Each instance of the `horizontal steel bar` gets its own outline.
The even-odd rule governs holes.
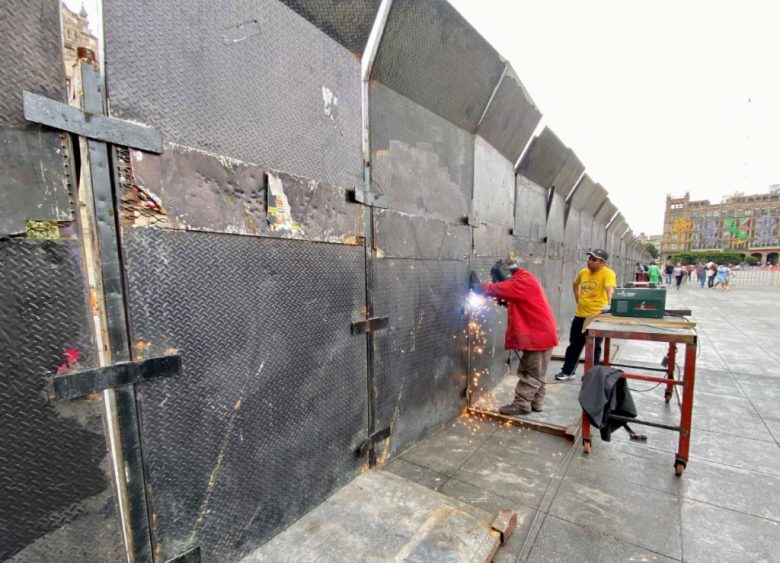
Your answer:
[[[620,367],[640,369],[648,371],[653,371],[666,373],[668,369],[664,368],[652,367],[647,367],[642,365],[622,364],[609,362],[611,367]]]
[[[353,322],[351,326],[351,335],[358,335],[383,329],[386,327],[389,322],[389,317],[375,317],[360,321]]]
[[[639,374],[634,374],[624,373],[623,375],[626,379],[639,380],[658,383],[665,384],[682,385],[685,383],[681,380],[666,378],[660,378],[651,376],[647,376]]]
[[[645,421],[638,419],[616,415],[611,415],[607,415],[609,419],[627,423],[636,424],[680,432],[682,428],[679,426],[673,426],[649,421]]]
[[[108,366],[60,375],[56,375],[49,378],[50,400],[70,400],[108,389],[162,377],[168,377],[181,374],[181,355],[170,355],[133,362],[121,362]]]
[[[161,134],[149,127],[127,121],[87,112],[80,109],[46,97],[24,91],[23,96],[25,118],[30,121],[99,141],[159,154],[163,152],[163,144]]]
[[[575,422],[571,425],[566,427],[550,424],[539,421],[528,420],[500,414],[494,411],[487,410],[476,407],[468,407],[467,411],[470,415],[483,418],[488,418],[522,428],[526,428],[570,439],[574,439],[579,429],[579,425]]]

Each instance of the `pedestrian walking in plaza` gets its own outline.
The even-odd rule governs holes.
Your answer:
[[[671,261],[667,261],[664,269],[665,279],[665,285],[671,286],[672,282],[672,278],[674,270],[674,267]]]
[[[596,249],[588,253],[587,267],[581,270],[576,277],[572,287],[577,305],[569,336],[569,344],[566,350],[564,364],[559,373],[554,376],[557,381],[570,381],[575,379],[575,370],[586,341],[586,335],[583,331],[583,326],[586,318],[591,315],[599,314],[603,308],[611,303],[611,298],[616,286],[616,276],[614,271],[605,265],[609,254],[603,249]],[[600,363],[602,338],[595,338],[594,365]]]
[[[708,288],[712,288],[715,281],[715,277],[717,269],[717,265],[712,261],[707,263],[706,267],[706,271],[707,283]]]
[[[661,286],[661,270],[659,266],[653,261],[648,268],[648,276],[649,282],[657,287]]]
[[[679,261],[673,268],[673,274],[676,284],[676,289],[679,290],[683,279],[684,273],[684,269]]]
[[[701,288],[704,288],[706,281],[706,269],[703,263],[699,261],[696,267],[696,275],[699,282]]]

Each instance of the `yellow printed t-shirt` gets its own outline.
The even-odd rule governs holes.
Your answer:
[[[616,277],[615,272],[604,265],[598,272],[593,273],[587,268],[582,269],[575,278],[574,285],[579,286],[580,296],[575,315],[579,317],[583,317],[600,313],[602,308],[608,304],[608,300],[606,290],[607,286],[616,287]]]

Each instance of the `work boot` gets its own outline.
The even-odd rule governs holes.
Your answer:
[[[530,414],[531,410],[519,406],[515,404],[510,404],[508,405],[502,406],[499,408],[499,412],[504,415],[510,416],[525,415]]]
[[[532,404],[531,407],[532,411],[535,412],[543,412],[544,409],[542,404]]]
[[[576,376],[573,374],[567,374],[563,372],[560,372],[554,376],[554,379],[558,381],[572,381],[576,379]]]

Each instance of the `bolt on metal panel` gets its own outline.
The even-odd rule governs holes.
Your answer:
[[[155,225],[166,228],[301,239],[347,244],[362,244],[364,228],[361,206],[352,202],[346,189],[315,180],[263,169],[256,165],[168,143],[161,157],[133,150],[119,152],[121,160],[122,219],[127,226]],[[269,220],[268,177],[278,180],[278,185],[288,202],[292,224],[280,228]]]
[[[506,63],[505,71],[478,127],[477,134],[484,138],[513,164],[517,162],[540,120],[542,115],[509,63]]]
[[[506,65],[500,56],[453,7],[443,0],[431,0],[424,2],[413,0],[394,0],[374,64],[372,77],[407,98],[469,132],[474,132]]]
[[[513,227],[514,221],[515,177],[513,164],[481,137],[476,135],[474,143],[474,179],[472,209],[478,220],[504,227]]]
[[[419,215],[455,223],[463,221],[469,214],[473,178],[474,140],[473,136],[403,96],[376,82],[372,82],[370,91],[372,168],[372,183],[376,192],[388,196],[390,209],[413,215]]]
[[[136,356],[151,357],[175,348],[182,357],[183,376],[137,387],[145,456],[156,557],[164,561],[199,545],[204,560],[236,560],[313,508],[358,473],[362,461],[354,451],[366,437],[366,339],[351,335],[351,322],[360,318],[365,296],[363,248],[310,242],[170,230],[147,227],[124,230],[129,297],[129,310]]]
[[[514,237],[536,242],[543,242],[547,234],[547,190],[536,184],[524,176],[516,175],[516,192],[515,223],[513,231]]]
[[[375,336],[377,362],[375,376],[377,404],[376,414],[377,428],[391,427],[390,441],[378,449],[390,457],[404,450],[458,414],[465,405],[467,378],[466,338],[467,317],[464,313],[464,305],[468,291],[469,264],[465,261],[389,259],[375,262],[375,315],[390,317],[389,326]]]
[[[374,252],[378,257],[391,258],[421,258],[447,260],[462,260],[470,254],[471,234],[469,225],[459,225],[425,217],[407,215],[390,210],[374,210]]]
[[[361,84],[359,60],[352,53],[278,1],[227,0],[217,11],[209,0],[142,3],[107,0],[103,3],[105,14],[106,71],[112,116],[126,118],[150,125],[162,133],[165,140],[344,187],[362,185],[361,132]],[[143,56],[139,55],[138,45],[144,45]]]
[[[353,53],[361,56],[366,45],[374,20],[379,8],[380,0],[279,0]]]

